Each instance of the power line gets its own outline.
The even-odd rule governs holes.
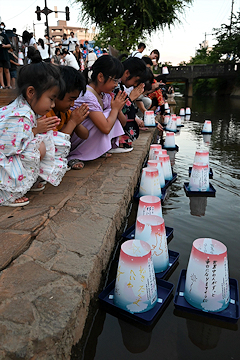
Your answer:
[[[3,20],[6,22],[13,19],[17,17],[23,13],[31,7],[33,6],[31,5],[33,5],[39,0],[35,0],[32,4],[20,13],[19,13],[15,16],[6,20]]]

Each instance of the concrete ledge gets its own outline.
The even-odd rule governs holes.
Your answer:
[[[30,205],[20,208],[0,207],[0,267],[1,271],[0,276],[0,359],[12,360],[19,359],[39,359],[43,360],[58,359],[69,359],[72,346],[81,338],[88,311],[90,300],[98,289],[102,274],[105,270],[115,244],[116,231],[120,230],[143,164],[156,129],[152,129],[146,132],[141,132],[139,139],[134,143],[134,151],[127,154],[114,154],[111,158],[101,159],[86,163],[84,169],[80,171],[69,170],[59,187],[48,185],[42,193],[29,193]]]

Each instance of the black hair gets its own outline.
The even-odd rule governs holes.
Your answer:
[[[57,47],[55,50],[55,54],[56,56],[58,51],[61,52],[60,48]]]
[[[69,49],[64,48],[62,52],[62,54],[70,54],[68,50]]]
[[[45,48],[43,39],[39,38],[38,41],[38,42],[41,46],[43,50]]]
[[[65,91],[64,95],[63,93],[58,96],[59,100],[63,100],[64,97],[66,93],[69,93],[75,91],[73,90],[78,90],[84,94],[86,90],[86,81],[82,73],[74,68],[70,66],[67,66],[61,65],[58,67],[60,71],[61,77],[65,84]]]
[[[142,57],[142,59],[145,63],[146,64],[152,66],[153,64],[152,60],[148,57],[147,56],[143,56],[145,57]]]
[[[33,63],[38,63],[42,61],[42,58],[40,54],[39,50],[35,49],[35,47],[33,46],[29,46],[28,49],[27,56],[31,61]]]
[[[97,77],[99,73],[102,73],[104,77],[106,83],[109,77],[114,77],[117,79],[121,78],[123,74],[124,70],[122,63],[116,58],[110,55],[106,55],[99,57],[94,63],[91,69],[92,70],[91,81],[95,83],[97,82]]]
[[[146,46],[143,42],[140,42],[138,45],[138,49],[142,48],[142,46],[145,50]]]
[[[129,77],[126,79],[129,80],[134,77],[139,77],[139,83],[145,82],[147,79],[146,66],[142,59],[135,57],[131,57],[123,61],[124,71],[128,70],[130,73]]]
[[[24,30],[22,34],[22,40],[23,44],[28,43],[30,40],[30,35],[28,31],[26,30]]]
[[[54,65],[50,63],[43,62],[33,63],[24,66],[20,69],[17,80],[18,92],[19,96],[21,94],[26,100],[26,91],[29,86],[33,86],[36,92],[37,101],[41,97],[44,92],[55,86],[59,87],[61,93],[65,92],[65,85],[62,79],[61,79],[59,67]]]
[[[157,62],[158,62],[160,58],[160,54],[158,50],[156,49],[155,49],[151,51],[150,55],[153,53],[157,55],[156,63]]]

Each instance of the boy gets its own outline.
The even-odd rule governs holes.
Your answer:
[[[133,103],[141,94],[144,90],[144,83],[147,79],[148,75],[145,63],[140,59],[136,57],[130,57],[123,62],[124,72],[117,87],[114,90],[115,96],[119,90],[127,92],[129,95],[128,100],[126,104],[123,108],[121,113],[119,114],[118,119],[121,121],[119,117],[122,117],[122,123],[125,117],[126,125],[124,127],[125,135],[121,136],[119,140],[120,145],[119,148],[109,150],[108,153],[120,153],[129,152],[133,150],[131,145],[133,141],[137,139],[139,134],[139,129],[138,124],[136,121],[135,108]],[[139,125],[143,126],[141,119]]]
[[[83,120],[87,117],[89,113],[87,104],[83,104],[78,108],[72,111],[69,109],[74,105],[74,101],[79,97],[80,92],[85,93],[86,89],[86,83],[84,78],[82,74],[78,71],[72,67],[68,66],[59,66],[62,78],[65,84],[65,93],[62,97],[61,94],[55,101],[55,106],[47,115],[47,117],[58,116],[61,120],[59,124],[56,128],[57,131],[60,131],[70,135],[74,132],[82,139],[88,139],[88,130],[81,124]],[[84,165],[81,161],[74,159],[74,162],[70,160],[68,164],[72,169],[78,170],[82,169]]]

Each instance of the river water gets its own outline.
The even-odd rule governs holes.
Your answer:
[[[174,227],[174,237],[169,244],[169,249],[180,253],[179,263],[167,280],[175,286],[173,292],[174,296],[181,269],[186,269],[193,241],[198,238],[203,237],[213,238],[222,242],[227,246],[230,278],[236,278],[240,284],[240,130],[240,100],[225,98],[195,98],[186,100],[182,98],[177,98],[177,106],[175,110],[177,114],[180,107],[190,106],[192,111],[191,120],[184,122],[184,126],[176,137],[176,143],[179,147],[179,152],[175,154],[175,162],[172,169],[178,174],[177,180],[169,190],[168,197],[163,206],[163,215],[166,226]],[[173,296],[155,326],[148,329],[139,326],[135,326],[128,322],[113,316],[100,309],[93,308],[92,328],[86,338],[85,344],[81,343],[74,351],[71,359],[92,360],[185,360],[240,359],[240,336],[239,323],[233,324],[221,321],[210,320],[206,317],[199,317],[174,310]],[[204,145],[209,149],[210,165],[213,171],[213,177],[210,181],[216,190],[216,198],[208,197],[200,204],[190,203],[190,199],[185,194],[182,184],[188,180],[188,167],[192,166],[195,150]],[[209,144],[204,142],[201,132],[205,119],[212,120],[213,133]],[[129,226],[135,221],[137,204],[133,202],[133,210],[129,219]],[[113,263],[109,279],[115,279],[117,259]]]

